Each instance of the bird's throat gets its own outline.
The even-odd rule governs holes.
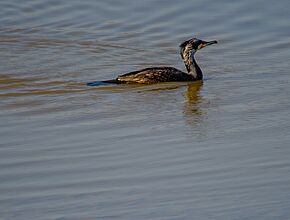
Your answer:
[[[202,80],[203,76],[202,72],[196,61],[194,57],[194,54],[190,54],[190,55],[187,60],[184,60],[185,65],[188,72],[188,74],[192,75],[194,78],[194,79],[198,80]]]

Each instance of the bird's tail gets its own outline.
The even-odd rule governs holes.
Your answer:
[[[111,84],[119,84],[118,80],[114,79],[112,80],[98,81],[89,82],[88,81],[87,86],[97,86]]]

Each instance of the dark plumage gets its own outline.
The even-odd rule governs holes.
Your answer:
[[[173,67],[150,67],[152,68],[147,68],[140,70],[128,73],[117,77],[116,81],[120,83],[135,83],[150,84],[162,82],[179,81],[190,81],[194,80],[193,76],[192,76],[181,71]]]
[[[115,83],[119,84],[124,83],[131,83],[150,84],[164,82],[185,81],[189,81],[202,80],[203,75],[201,70],[194,59],[194,55],[196,51],[201,49],[206,46],[217,43],[217,41],[210,41],[208,42],[200,40],[196,38],[191,39],[184,42],[180,45],[180,53],[183,60],[187,69],[187,73],[177,69],[173,67],[155,67],[147,68],[128,73],[119,76],[113,80],[101,81],[101,83]],[[91,83],[88,83],[88,85],[97,85],[95,81]]]

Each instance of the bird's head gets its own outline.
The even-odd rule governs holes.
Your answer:
[[[186,41],[181,44],[180,45],[180,53],[183,59],[184,59],[189,55],[194,55],[194,54],[196,51],[201,49],[209,45],[216,44],[217,44],[217,42],[216,40],[212,41],[205,41],[195,38],[193,38]]]

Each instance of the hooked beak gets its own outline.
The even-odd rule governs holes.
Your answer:
[[[213,41],[207,41],[209,42],[205,41],[201,41],[203,42],[198,46],[198,50],[199,50],[209,45],[215,44],[219,43],[215,40]]]

